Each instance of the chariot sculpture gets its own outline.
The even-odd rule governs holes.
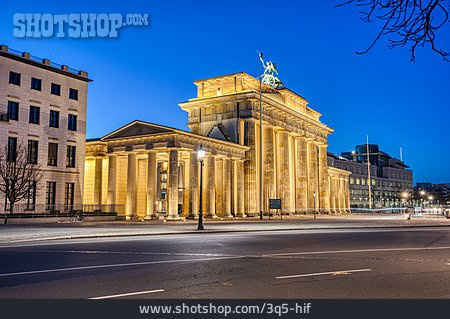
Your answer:
[[[271,61],[265,62],[263,58],[263,53],[258,52],[260,60],[261,61],[264,68],[264,72],[261,76],[261,79],[262,83],[266,84],[273,88],[277,89],[283,87],[283,84],[281,80],[277,77],[278,73],[277,69],[276,64]]]

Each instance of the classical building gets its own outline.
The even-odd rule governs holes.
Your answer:
[[[343,213],[349,210],[349,172],[327,166],[327,137],[333,130],[320,121],[321,114],[309,107],[306,99],[286,88],[275,89],[262,84],[262,153],[260,149],[260,126],[259,122],[260,82],[255,78],[245,73],[237,73],[193,82],[197,87],[197,96],[179,105],[187,113],[189,132],[140,121],[133,122],[99,139],[87,141],[84,203],[89,204],[121,204],[125,207],[121,213],[130,218],[154,218],[160,215],[172,220],[187,217],[196,217],[198,211],[199,183],[199,162],[196,153],[201,146],[206,152],[203,181],[203,206],[206,217],[258,216],[260,210],[269,213],[269,199],[280,198],[282,202],[282,213],[289,214],[318,211],[326,213]],[[259,175],[262,171],[262,207],[260,207]]]
[[[30,185],[29,194],[24,201],[16,205],[16,211],[38,212],[71,210],[82,205],[86,128],[87,89],[90,81],[86,72],[72,69],[65,65],[59,65],[47,59],[41,59],[33,56],[26,52],[20,52],[10,49],[4,45],[0,45],[0,147],[4,148],[7,144],[9,154],[15,154],[17,146],[21,144],[28,149],[28,159],[30,163],[40,164],[45,173],[38,186],[34,183]],[[0,200],[5,203],[4,195],[0,193]]]
[[[412,172],[404,162],[391,156],[384,152],[380,151],[378,145],[373,144],[369,144],[370,171],[371,195],[373,208],[386,208],[403,207],[407,205],[413,195],[413,181]],[[369,208],[369,180],[367,160],[367,145],[357,145],[354,151],[350,152],[345,152],[340,156],[329,153],[328,158],[329,166],[334,167],[351,172],[350,181],[350,206],[353,208]]]

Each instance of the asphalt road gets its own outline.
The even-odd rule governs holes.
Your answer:
[[[116,238],[65,240],[7,245],[0,246],[0,298],[202,298],[450,298],[450,228],[430,227],[413,229],[375,229],[284,231],[215,234],[194,234]]]

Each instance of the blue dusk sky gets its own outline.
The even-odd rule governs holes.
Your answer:
[[[393,156],[399,157],[399,149],[403,147],[403,160],[414,170],[414,181],[450,182],[449,148],[450,90],[450,65],[426,48],[418,48],[416,63],[410,63],[408,48],[389,50],[384,39],[367,55],[357,55],[354,51],[365,50],[377,32],[377,24],[363,24],[355,7],[334,8],[340,0],[298,1],[133,1],[57,1],[3,1],[0,13],[0,42],[20,51],[25,51],[77,69],[86,70],[94,81],[89,87],[87,127],[87,138],[100,137],[135,119],[186,129],[187,117],[177,104],[196,96],[194,80],[243,71],[257,77],[263,70],[255,50],[264,52],[265,57],[277,63],[280,78],[288,88],[307,98],[310,106],[323,114],[321,120],[335,130],[329,137],[329,150],[335,153],[352,150],[355,145],[364,143],[367,133],[371,143],[379,144],[381,149]],[[44,13],[59,14],[82,13],[149,13],[150,26],[127,26],[120,29],[118,38],[17,38],[13,37],[13,17],[14,13]],[[450,31],[447,23],[447,29],[438,34],[439,45],[450,50]]]

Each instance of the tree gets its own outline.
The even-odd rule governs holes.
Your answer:
[[[14,211],[14,205],[28,196],[34,184],[36,185],[35,191],[40,190],[40,182],[43,176],[40,164],[33,164],[32,158],[34,154],[30,154],[28,148],[21,144],[15,145],[6,145],[0,149],[0,192],[5,196],[5,216],[4,223],[7,224],[7,216],[6,211],[8,207],[11,215]]]
[[[345,2],[337,5],[337,7],[353,4],[360,9],[361,17],[362,21],[369,23],[375,20],[381,21],[382,25],[376,37],[366,50],[356,53],[359,54],[365,54],[371,50],[381,37],[388,36],[389,48],[410,46],[411,58],[411,62],[415,62],[415,54],[417,46],[423,47],[428,44],[433,51],[441,56],[445,61],[450,62],[449,56],[449,52],[439,47],[436,42],[436,37],[437,31],[443,27],[448,21],[448,4],[445,8],[445,0],[349,0]]]

